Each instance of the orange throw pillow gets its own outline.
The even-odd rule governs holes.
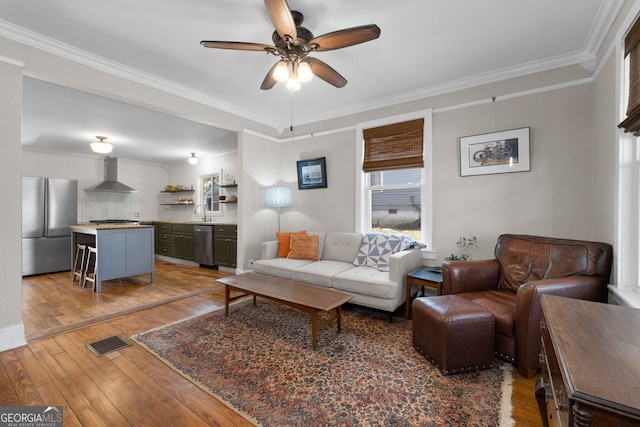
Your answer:
[[[307,259],[317,261],[319,260],[319,235],[293,234],[291,235],[290,250],[288,258],[292,259]]]
[[[277,258],[287,258],[290,250],[290,240],[292,234],[306,234],[305,230],[294,232],[286,232],[276,233],[278,241],[278,249]]]

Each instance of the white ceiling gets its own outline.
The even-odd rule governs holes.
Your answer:
[[[79,52],[84,57],[105,62],[119,72],[145,74],[153,84],[186,94],[194,94],[206,103],[277,129],[289,127],[294,104],[294,123],[303,124],[423,97],[437,92],[507,77],[591,60],[623,0],[463,0],[453,1],[419,0],[390,1],[376,0],[288,0],[289,7],[305,14],[304,26],[317,35],[345,28],[375,23],[382,29],[380,39],[335,51],[313,54],[336,69],[350,82],[340,90],[315,77],[292,96],[280,83],[269,92],[258,89],[267,71],[278,59],[260,52],[207,49],[199,45],[200,40],[224,40],[271,44],[272,25],[261,0],[237,0],[0,0],[0,34],[41,46],[47,43],[65,52]],[[33,79],[26,79],[23,124],[23,144],[72,152],[89,152],[87,143],[102,133],[115,145],[114,156],[168,163],[184,160],[192,150],[204,157],[234,150],[235,136],[228,132]]]

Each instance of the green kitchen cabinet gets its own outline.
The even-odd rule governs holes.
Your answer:
[[[171,235],[172,239],[172,255],[173,257],[192,261],[194,259],[193,252],[193,224],[172,224],[172,231]]]
[[[193,224],[188,224],[156,223],[158,240],[156,254],[187,260],[194,260],[193,249]]]
[[[214,232],[214,262],[216,266],[233,267],[237,267],[237,225],[215,225]]]

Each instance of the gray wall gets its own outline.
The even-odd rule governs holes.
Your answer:
[[[524,233],[580,239],[591,239],[604,234],[593,232],[598,227],[594,222],[594,180],[592,132],[592,87],[589,83],[518,97],[492,103],[435,112],[433,117],[434,245],[437,263],[453,251],[459,236],[478,236],[480,248],[473,254],[474,258],[491,258],[497,236],[502,233]],[[279,180],[293,188],[293,206],[282,210],[282,230],[298,229],[352,231],[355,225],[355,129],[321,136],[280,143],[280,161],[273,167],[273,173],[280,171]],[[459,137],[493,132],[493,108],[495,108],[495,131],[525,127],[531,127],[531,172],[462,177],[459,173]],[[328,189],[297,191],[295,164],[297,159],[327,156]],[[251,156],[245,157],[245,168],[252,169],[272,150],[271,144],[258,144],[251,147]],[[277,222],[266,224],[247,213],[243,227],[250,232],[253,223],[262,230],[261,235],[273,240]],[[599,215],[605,218],[613,217],[612,206],[600,208]]]

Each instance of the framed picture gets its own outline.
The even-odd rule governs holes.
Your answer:
[[[530,171],[530,145],[529,141],[530,127],[465,137],[460,137],[460,175],[465,176]]]
[[[327,188],[326,165],[326,158],[324,157],[297,161],[298,190],[321,188]]]

